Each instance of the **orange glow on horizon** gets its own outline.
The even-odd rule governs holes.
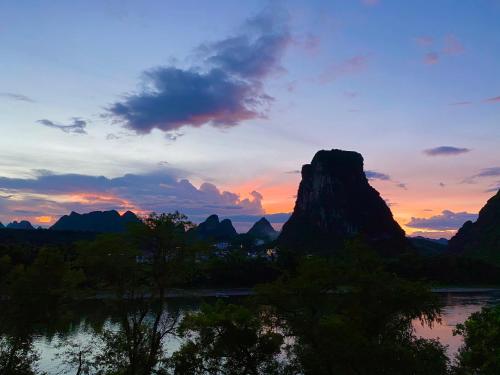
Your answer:
[[[54,217],[52,216],[39,216],[35,217],[35,219],[38,223],[43,224],[48,224],[53,222],[54,221]]]
[[[87,192],[82,192],[78,193],[73,193],[73,194],[64,196],[63,200],[82,204],[91,205],[97,205],[103,203],[110,203],[115,205],[115,209],[121,214],[129,210],[134,212],[140,215],[147,213],[132,202],[126,199],[110,194],[97,193]]]
[[[441,214],[443,210],[450,210],[456,212],[462,212],[477,213],[491,195],[491,193],[483,192],[473,188],[465,189],[463,185],[448,186],[446,189],[422,184],[422,186],[410,185],[407,189],[403,189],[390,181],[370,181],[370,184],[376,188],[388,203],[394,218],[405,231],[407,235],[423,233],[430,236],[451,238],[457,230],[439,230],[424,228],[415,228],[406,226],[413,217],[428,218]],[[295,204],[297,191],[301,176],[285,177],[286,181],[273,181],[273,176],[267,176],[252,180],[239,185],[226,186],[226,189],[239,194],[243,199],[249,196],[249,192],[255,190],[263,195],[262,206],[266,214],[281,213],[287,213],[292,212]]]

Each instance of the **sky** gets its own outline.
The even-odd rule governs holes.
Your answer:
[[[446,0],[402,1],[398,0],[252,1],[76,0],[47,2],[20,0],[0,3],[0,222],[27,219],[36,225],[49,226],[65,213],[110,209],[131,210],[141,214],[179,210],[198,223],[210,214],[233,218],[241,230],[265,214],[278,229],[293,209],[302,165],[308,163],[319,149],[356,150],[363,155],[367,177],[389,205],[397,221],[411,235],[448,238],[467,220],[475,220],[480,209],[500,187],[500,0]]]

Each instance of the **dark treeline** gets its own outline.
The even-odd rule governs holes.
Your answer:
[[[94,302],[97,308],[85,310],[94,335],[92,341],[84,343],[72,341],[70,335],[62,337],[58,355],[70,372],[79,375],[218,374],[340,374],[344,375],[411,374],[493,374],[499,372],[498,350],[500,310],[493,309],[474,314],[465,324],[457,327],[457,333],[464,336],[465,344],[452,364],[440,342],[416,337],[412,322],[419,319],[422,324],[432,325],[440,316],[440,303],[424,281],[438,280],[441,264],[453,271],[447,277],[456,282],[463,268],[476,268],[485,279],[474,282],[494,281],[494,269],[486,273],[487,265],[464,259],[440,257],[423,258],[414,254],[392,259],[382,259],[360,239],[350,241],[332,257],[308,256],[294,257],[283,249],[277,260],[251,259],[236,251],[227,258],[213,257],[205,245],[190,241],[186,233],[194,225],[179,213],[150,216],[124,233],[100,235],[91,240],[50,246],[16,245],[3,244],[0,249],[0,373],[7,375],[41,374],[37,364],[39,356],[33,345],[34,337],[42,332],[50,336],[70,331],[77,323],[76,312],[81,313],[80,300],[101,295],[107,298]],[[234,303],[209,300],[198,310],[183,314],[174,301],[164,297],[174,288],[193,286],[236,285],[255,285],[255,295]],[[166,350],[165,343],[173,337],[181,338],[181,346],[172,353]],[[113,329],[107,326],[104,319],[94,317],[97,309],[113,319]]]

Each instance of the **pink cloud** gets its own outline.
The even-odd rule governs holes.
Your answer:
[[[485,102],[494,103],[500,103],[500,96],[497,96],[495,97],[490,98],[486,99],[485,98]]]
[[[433,65],[438,63],[439,61],[439,55],[435,52],[428,52],[424,57],[424,63],[428,65]]]
[[[341,76],[357,74],[365,70],[368,64],[369,58],[367,55],[356,55],[338,64],[333,64],[326,68],[324,72],[320,75],[319,80],[323,83],[328,83],[336,79]]]
[[[463,53],[465,49],[463,45],[454,35],[450,34],[445,37],[444,42],[444,50],[443,48],[444,53],[448,54],[449,55],[455,55]]]

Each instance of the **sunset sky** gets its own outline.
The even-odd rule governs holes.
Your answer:
[[[309,163],[317,150],[335,148],[358,151],[363,155],[368,178],[390,205],[396,219],[408,233],[447,238],[466,220],[474,220],[479,209],[500,188],[500,0],[429,0],[417,1],[383,0],[267,1],[54,0],[50,1],[0,1],[0,222],[27,219],[36,225],[49,226],[63,213],[110,209],[142,213],[181,210],[196,222],[213,213],[233,218],[241,228],[265,214],[279,227],[293,207],[302,164]]]

